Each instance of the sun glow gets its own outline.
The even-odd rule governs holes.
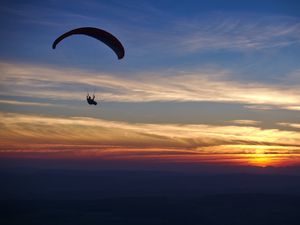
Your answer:
[[[250,165],[258,166],[261,167],[265,167],[270,166],[274,163],[273,162],[270,156],[271,155],[263,154],[265,153],[261,150],[257,150],[255,154],[251,154],[251,158],[250,156],[249,161]]]
[[[242,126],[222,126],[198,124],[154,124],[121,122],[85,117],[66,117],[56,118],[34,115],[8,113],[2,114],[0,137],[0,156],[40,156],[69,158],[80,157],[95,157],[104,159],[137,160],[160,160],[177,162],[231,164],[257,166],[262,167],[295,164],[300,163],[300,137],[299,132],[270,129],[261,129],[248,123]]]

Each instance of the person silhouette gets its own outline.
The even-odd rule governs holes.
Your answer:
[[[88,93],[87,95],[87,101],[89,105],[97,105],[97,102],[95,100],[95,96],[93,93],[93,98],[91,98],[91,97]]]

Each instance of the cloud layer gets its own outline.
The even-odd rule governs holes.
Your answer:
[[[285,164],[283,160],[298,162],[300,151],[300,133],[295,131],[288,131],[273,129],[263,129],[249,125],[245,126],[217,126],[198,124],[185,125],[181,124],[158,124],[130,123],[82,117],[68,117],[62,118],[33,115],[6,113],[1,113],[1,119],[0,143],[2,156],[18,153],[26,153],[33,155],[39,153],[52,153],[70,156],[78,155],[83,157],[88,156],[95,156],[107,158],[148,158],[169,159],[177,161],[216,161],[232,163],[249,163],[257,157],[262,158],[270,164],[274,162]],[[34,147],[36,145],[41,147]]]
[[[215,70],[192,72],[183,72],[159,71],[155,73],[142,73],[137,75],[127,76],[107,74],[102,74],[84,71],[68,69],[63,69],[30,65],[6,63],[2,62],[0,65],[1,95],[8,95],[38,97],[53,99],[64,99],[73,100],[82,98],[82,92],[89,90],[98,90],[101,94],[102,101],[127,102],[173,101],[182,102],[195,101],[226,102],[261,105],[270,105],[293,110],[297,110],[300,106],[300,89],[299,85],[284,84],[280,85],[265,84],[252,82],[253,83],[246,83],[230,80],[230,71]]]

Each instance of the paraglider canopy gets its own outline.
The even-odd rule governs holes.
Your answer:
[[[55,49],[58,43],[59,43],[64,39],[70,36],[75,35],[86,35],[94,38],[102,42],[108,46],[114,51],[118,58],[118,59],[122,59],[125,55],[125,51],[123,46],[119,40],[114,36],[106,31],[103,30],[98,28],[90,27],[81,27],[83,28],[78,28],[67,32],[58,37],[53,43],[52,48]]]

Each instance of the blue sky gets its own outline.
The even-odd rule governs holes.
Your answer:
[[[148,124],[134,128],[143,133],[149,124],[172,124],[185,126],[190,129],[189,125],[221,126],[225,130],[231,126],[251,129],[256,132],[283,132],[282,136],[262,141],[263,145],[286,146],[297,146],[300,124],[300,63],[300,3],[296,1],[280,1],[82,1],[3,1],[0,11],[1,30],[0,55],[0,109],[2,117],[15,118],[17,114],[23,124],[24,115],[37,115],[36,122],[44,121],[40,116],[71,119],[64,125],[77,122],[72,118],[101,119],[100,125],[106,124],[102,120],[111,122],[118,121],[128,124],[118,128],[133,130],[132,124]],[[60,44],[57,49],[52,50],[51,46],[56,37],[69,30],[83,26],[93,26],[107,30],[120,39],[125,48],[125,59],[118,60],[112,51],[106,46],[93,39],[80,36],[72,37]],[[95,92],[101,108],[88,108],[85,102],[86,91]],[[242,140],[236,139],[229,142],[236,144],[260,138],[245,135]],[[291,141],[284,139],[285,132],[293,132]],[[18,127],[23,136],[26,129]],[[111,137],[123,139],[115,133]],[[214,135],[220,135],[225,136],[219,131]],[[259,142],[252,142],[252,148]],[[185,139],[191,140],[188,134]]]
[[[240,72],[237,78],[244,74],[243,78],[250,79],[278,76],[297,68],[297,63],[296,59],[299,54],[298,44],[299,40],[299,5],[293,1],[253,1],[249,2],[231,1],[190,1],[186,3],[170,1],[100,1],[65,1],[61,2],[51,1],[34,1],[25,3],[21,1],[9,1],[2,6],[1,21],[2,31],[1,58],[38,63],[72,67],[77,66],[93,70],[117,71],[126,72],[172,68],[178,69],[193,68],[197,69],[204,66],[215,66],[234,70]],[[126,62],[114,62],[111,52],[106,52],[105,46],[96,45],[94,40],[76,38],[68,40],[58,52],[53,52],[50,47],[54,38],[69,29],[82,26],[97,26],[108,30],[120,38],[126,47]],[[246,71],[248,66],[252,66],[251,71]]]

